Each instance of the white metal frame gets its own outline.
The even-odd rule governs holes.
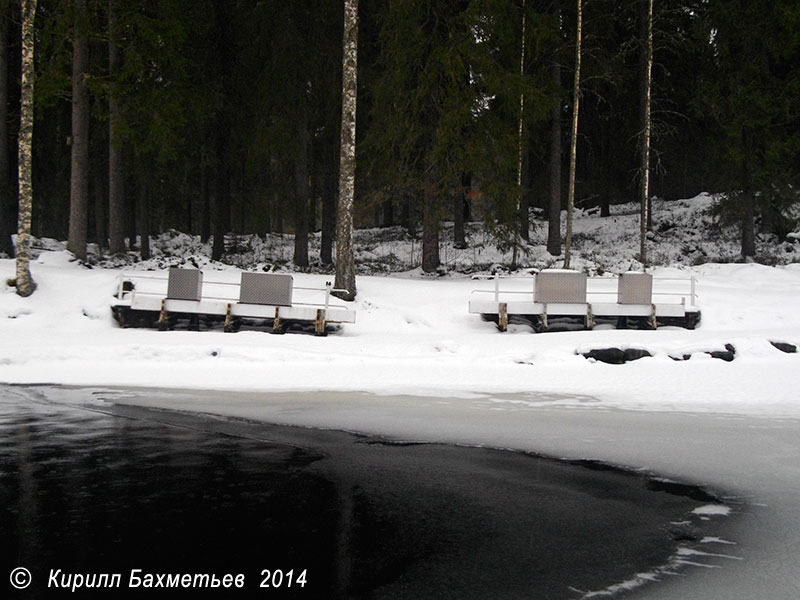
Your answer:
[[[698,312],[695,277],[671,278],[653,277],[652,304],[621,304],[617,302],[617,278],[587,277],[587,294],[586,303],[572,303],[568,304],[535,302],[536,274],[532,276],[489,276],[484,279],[493,282],[493,289],[472,289],[468,311],[473,314],[494,315],[535,315],[584,316],[590,319],[596,317],[684,317],[689,313]],[[529,289],[520,289],[527,286],[513,285],[520,282],[529,283]]]
[[[239,282],[204,279],[200,301],[170,299],[166,297],[168,277],[166,273],[157,275],[134,273],[122,273],[119,278],[117,300],[112,307],[126,307],[135,311],[162,312],[188,314],[226,316],[249,318],[279,319],[294,321],[317,321],[319,317],[318,311],[323,310],[325,323],[355,323],[355,311],[342,304],[332,302],[331,296],[332,292],[343,291],[332,287],[331,283],[327,281],[324,288],[293,286],[293,296],[296,291],[322,294],[319,302],[301,302],[292,300],[292,306],[282,306],[242,303],[238,301]],[[137,289],[136,282],[156,282],[153,291]],[[124,290],[125,281],[132,283],[133,290]],[[206,293],[209,288],[213,290],[213,295]]]

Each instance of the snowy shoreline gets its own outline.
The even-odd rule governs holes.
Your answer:
[[[257,330],[226,334],[219,330],[197,332],[118,328],[110,311],[120,270],[82,268],[65,252],[43,252],[31,268],[40,288],[31,298],[21,299],[6,285],[0,293],[0,380],[9,383],[55,383],[73,385],[109,385],[254,391],[357,391],[381,394],[440,395],[504,394],[531,391],[566,395],[558,404],[579,407],[586,405],[581,397],[591,394],[593,406],[663,411],[687,410],[781,417],[800,417],[800,404],[797,400],[800,354],[781,353],[770,341],[800,345],[800,265],[769,267],[753,264],[711,264],[693,268],[703,319],[696,331],[664,326],[655,331],[606,329],[535,334],[525,325],[511,325],[508,333],[498,333],[494,325],[466,312],[470,292],[486,283],[465,278],[359,277],[359,296],[353,304],[357,320],[323,339],[301,334],[275,336]],[[610,347],[647,349],[653,356],[621,365],[609,365],[584,359],[578,352]],[[323,286],[326,275],[295,274],[296,285]],[[707,351],[723,350],[727,343],[736,348],[732,363],[710,358]],[[13,277],[13,260],[0,260],[0,280]],[[687,271],[658,267],[655,276],[687,275]],[[239,270],[231,268],[216,274],[236,280]],[[691,361],[675,361],[670,356],[692,354]]]

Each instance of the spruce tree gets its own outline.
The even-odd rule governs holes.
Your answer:
[[[778,209],[790,202],[797,202],[793,186],[800,174],[800,115],[796,109],[800,104],[800,86],[796,66],[800,61],[800,11],[792,0],[778,0],[768,3],[754,3],[743,0],[713,4],[708,9],[706,26],[712,57],[704,84],[699,90],[698,105],[714,117],[720,137],[720,167],[727,179],[727,198],[722,207],[724,214],[741,225],[741,254],[744,259],[756,257],[755,217],[772,206]]]

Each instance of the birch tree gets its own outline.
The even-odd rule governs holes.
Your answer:
[[[8,72],[8,27],[11,2],[3,1],[0,5],[0,251],[11,255],[13,251],[11,235],[14,230],[10,178],[10,155],[8,151],[8,84],[7,80]]]
[[[87,80],[89,65],[89,47],[85,31],[86,7],[86,0],[75,0],[76,18],[73,35],[72,98],[72,130],[69,231],[67,249],[80,259],[85,260],[87,251],[88,201],[89,145],[89,94]]]
[[[356,295],[355,264],[352,242],[353,224],[353,205],[355,178],[356,122],[358,6],[358,0],[344,0],[343,63],[342,88],[342,116],[340,154],[339,195],[336,232],[337,236],[336,245],[335,288],[348,290],[338,295],[345,300],[353,300]]]
[[[557,45],[553,51],[551,69],[551,75],[554,89],[551,116],[550,175],[550,197],[548,207],[548,231],[547,250],[553,256],[559,256],[561,252],[561,162],[562,158],[561,133],[561,118],[563,102],[561,88],[561,65],[560,61],[561,23],[561,17],[560,0],[555,0],[554,9],[556,26],[559,33]]]
[[[653,62],[653,0],[640,0],[642,7],[642,14],[641,24],[644,41],[642,65],[643,69],[641,83],[642,87],[641,98],[641,156],[640,237],[640,261],[644,270],[647,265],[647,259],[646,236],[650,219],[649,211],[650,171],[651,109],[652,72]]]
[[[19,215],[16,254],[16,293],[24,297],[30,296],[36,287],[29,269],[32,204],[32,171],[33,98],[35,73],[34,68],[34,22],[37,0],[21,0],[21,27],[22,31],[21,58],[21,89],[20,126],[18,142]]]
[[[572,236],[574,204],[576,169],[576,152],[578,125],[580,92],[581,50],[582,22],[582,0],[577,0],[576,47],[575,67],[573,93],[573,107],[571,139],[568,196],[567,215],[564,254],[565,252],[564,265],[565,270],[570,268],[570,259]]]
[[[525,146],[523,134],[525,102],[524,92],[521,92],[519,99],[518,145],[517,183],[518,191],[515,214],[519,220],[519,227],[515,229],[512,259],[512,269],[517,267],[518,252],[520,243],[520,236],[527,240],[529,224],[527,203],[523,207],[523,157]],[[523,0],[522,9],[522,26],[519,75],[521,80],[525,74],[525,44],[526,24],[525,1]],[[524,218],[521,212],[524,208],[525,213]]]

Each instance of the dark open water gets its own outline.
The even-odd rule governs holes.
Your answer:
[[[343,433],[277,426],[196,415],[103,405],[85,391],[82,405],[55,404],[32,388],[0,387],[0,597],[9,598],[92,597],[181,597],[180,589],[127,589],[131,569],[153,574],[178,573],[243,574],[245,587],[206,591],[219,598],[271,598],[524,599],[579,598],[583,591],[601,589],[666,562],[676,548],[676,540],[699,535],[696,525],[685,525],[690,510],[710,500],[701,490],[658,486],[648,479],[595,465],[575,465],[515,452],[425,444],[401,444]],[[48,589],[49,573],[56,569],[64,574],[121,573],[120,589]],[[22,592],[10,587],[9,572],[20,565],[32,572],[32,584]]]

